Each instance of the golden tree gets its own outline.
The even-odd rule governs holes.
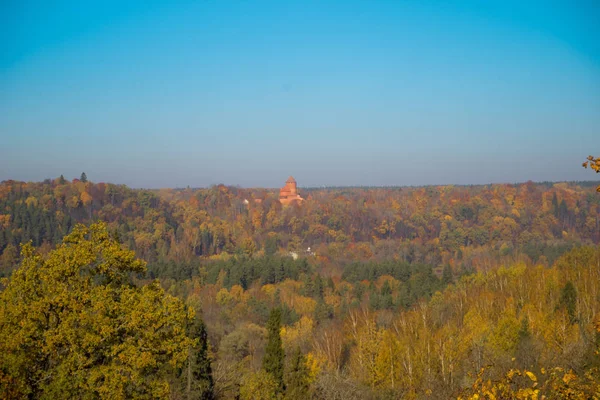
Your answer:
[[[590,155],[587,159],[582,165],[585,168],[589,167],[597,173],[600,173],[600,157],[596,158]],[[596,188],[597,192],[600,192],[600,185]]]
[[[36,253],[30,243],[23,246],[21,266],[9,278],[2,281],[3,290],[0,294],[0,398],[92,398],[105,399],[144,398],[166,398],[170,391],[168,375],[184,363],[192,341],[186,336],[184,328],[191,318],[181,301],[165,293],[157,282],[139,287],[131,284],[130,275],[146,271],[144,262],[136,259],[133,252],[125,249],[108,234],[105,224],[100,223],[89,226],[78,225],[57,248],[44,257]]]

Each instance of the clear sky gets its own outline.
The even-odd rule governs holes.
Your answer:
[[[85,171],[91,180],[123,183],[136,187],[193,187],[221,183],[251,187],[277,187],[293,174],[300,186],[453,184],[555,180],[590,180],[598,178],[580,165],[588,154],[600,155],[600,2],[596,0],[544,1],[505,0],[501,1],[283,1],[50,1],[4,0],[0,2],[0,179],[38,180],[63,174],[70,179]]]

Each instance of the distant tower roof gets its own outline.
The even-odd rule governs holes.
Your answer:
[[[293,203],[299,203],[303,201],[302,197],[298,194],[296,181],[291,175],[286,182],[283,188],[280,189],[279,196],[280,203],[283,205],[287,205]]]

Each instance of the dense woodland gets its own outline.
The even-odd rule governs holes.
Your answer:
[[[455,269],[462,268],[484,270],[500,265],[506,260],[527,258],[534,263],[550,264],[565,250],[578,243],[595,244],[600,243],[600,197],[595,192],[593,183],[563,183],[469,186],[451,186],[407,188],[364,188],[308,189],[301,192],[308,199],[300,206],[281,207],[276,191],[244,189],[219,185],[207,189],[159,190],[134,190],[122,185],[89,182],[85,179],[71,182],[59,178],[39,183],[5,181],[0,184],[0,251],[3,255],[2,271],[10,267],[20,244],[30,241],[36,246],[48,248],[60,242],[76,223],[88,223],[99,220],[105,221],[112,232],[141,258],[160,270],[170,269],[165,264],[189,265],[213,258],[221,259],[233,256],[255,258],[295,251],[299,256],[313,255],[330,274],[340,273],[336,268],[355,261],[373,261],[400,260],[410,263],[425,263],[436,268],[449,264]]]
[[[66,181],[63,177],[38,183],[10,181],[0,183],[0,274],[5,277],[0,295],[0,398],[240,398],[244,399],[513,398],[599,398],[600,392],[600,199],[595,183],[528,183],[509,185],[301,189],[304,203],[282,207],[275,190],[238,188],[220,185],[205,189],[134,190],[122,185],[91,183],[83,173],[80,180]]]

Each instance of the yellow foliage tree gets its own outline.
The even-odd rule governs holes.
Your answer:
[[[275,400],[278,398],[277,393],[277,384],[274,377],[272,375],[261,370],[258,372],[247,374],[243,379],[240,388],[240,398],[243,400]]]
[[[90,398],[111,399],[168,397],[169,387],[168,375],[185,361],[192,341],[185,335],[185,326],[191,318],[181,301],[165,293],[158,283],[140,287],[133,286],[129,281],[130,274],[145,272],[145,263],[136,259],[133,252],[122,249],[120,244],[110,237],[105,225],[100,223],[88,228],[80,225],[63,240],[63,244],[44,257],[36,254],[30,244],[23,246],[21,265],[10,278],[3,280],[4,289],[0,294],[0,398]]]
[[[293,326],[285,326],[281,328],[281,335],[284,347],[290,354],[296,347],[305,348],[310,341],[313,335],[314,323],[312,319],[306,316],[302,316],[300,320],[296,322]]]
[[[600,173],[600,157],[594,158],[594,157],[590,155],[587,159],[582,165],[584,168],[588,168],[588,166],[597,173]],[[596,188],[597,192],[600,192],[600,185]]]

